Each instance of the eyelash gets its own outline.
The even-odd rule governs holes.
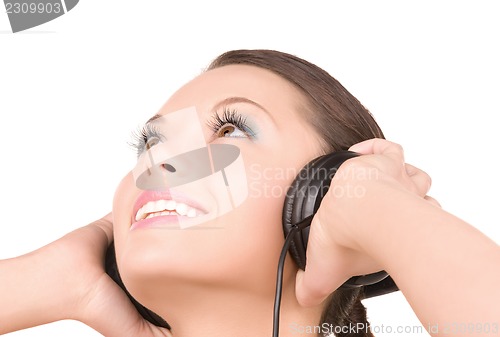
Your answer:
[[[132,132],[132,137],[131,135],[132,141],[128,144],[134,148],[138,157],[148,146],[150,147],[151,140],[158,140],[160,141],[164,139],[164,136],[160,132],[156,126],[150,123],[148,123],[143,126]]]
[[[224,108],[221,116],[219,113],[215,113],[212,118],[206,123],[216,136],[220,129],[229,124],[239,129],[243,132],[250,138],[254,137],[255,134],[246,122],[246,117],[240,114],[234,109]],[[151,140],[161,141],[165,139],[158,128],[152,123],[148,123],[132,132],[131,138],[132,140],[128,143],[134,149],[139,157],[149,145],[150,147]]]
[[[222,112],[222,115],[216,112],[210,121],[206,122],[215,135],[217,135],[218,131],[226,125],[230,124],[237,128],[247,135],[250,139],[251,138],[255,137],[255,133],[252,130],[247,124],[246,117],[242,115],[236,110],[225,107]]]

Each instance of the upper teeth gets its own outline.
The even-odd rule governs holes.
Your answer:
[[[137,221],[155,216],[166,215],[178,215],[191,217],[195,217],[202,213],[199,210],[186,204],[172,200],[158,200],[156,201],[151,201],[142,206],[137,212],[135,219]]]

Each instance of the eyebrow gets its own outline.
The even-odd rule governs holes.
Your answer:
[[[145,124],[148,124],[152,122],[157,119],[162,117],[162,115],[158,114],[156,114],[150,118]]]
[[[213,106],[212,111],[216,111],[220,109],[221,107],[232,104],[239,103],[245,103],[250,104],[255,106],[266,113],[271,119],[274,123],[274,119],[270,112],[263,107],[263,106],[256,102],[250,99],[243,97],[236,96],[234,97],[229,97],[222,100]]]
[[[229,97],[222,100],[213,106],[212,111],[216,111],[220,109],[221,107],[232,104],[239,103],[245,103],[253,105],[265,112],[271,119],[274,123],[274,119],[268,110],[258,103],[254,101],[244,97],[235,96],[233,97]],[[164,115],[156,114],[150,118],[146,123],[147,124],[152,122],[157,119],[161,118]]]

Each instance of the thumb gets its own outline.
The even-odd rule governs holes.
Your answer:
[[[299,270],[296,276],[296,296],[299,304],[305,307],[310,307],[318,305],[322,302],[341,285],[345,281],[342,255],[344,247],[336,247],[334,243],[325,232],[317,216],[315,216],[312,221],[306,254],[307,260],[305,271]]]

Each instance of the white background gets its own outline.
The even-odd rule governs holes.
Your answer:
[[[156,112],[173,91],[200,72],[218,53],[237,48],[267,48],[289,52],[313,62],[330,72],[372,112],[389,139],[404,145],[407,161],[425,169],[434,178],[431,193],[445,209],[468,221],[498,243],[500,238],[498,151],[498,126],[500,82],[500,33],[499,6],[496,1],[311,1],[245,1],[124,1],[112,0],[100,1],[82,0],[72,11],[56,20],[22,33],[12,34],[6,14],[0,6],[0,140],[1,144],[0,187],[0,258],[8,258],[29,252],[109,212],[114,190],[121,177],[134,166],[135,156],[127,144],[131,131]],[[381,333],[381,326],[411,326],[419,323],[400,293],[365,301],[377,336],[392,335]],[[79,322],[59,322],[9,334],[13,337],[42,336],[101,336]]]

